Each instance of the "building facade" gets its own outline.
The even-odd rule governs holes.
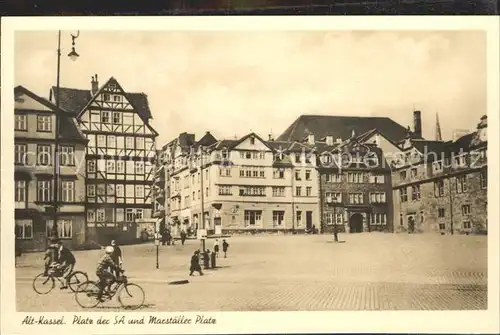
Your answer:
[[[86,242],[85,217],[85,150],[87,139],[79,130],[75,118],[68,114],[61,111],[59,115],[60,129],[58,136],[58,153],[60,165],[59,174],[57,227],[54,227],[54,186],[54,161],[56,130],[56,116],[57,108],[52,103],[21,86],[17,86],[14,91],[15,95],[15,122],[14,126],[15,146],[14,162],[15,166],[14,180],[15,184],[15,230],[18,243],[23,250],[32,251],[40,251],[46,248],[48,238],[54,236],[54,230],[57,230],[57,236],[67,245],[75,249]]]
[[[444,234],[487,234],[487,117],[483,116],[475,131],[459,138],[455,141],[427,141],[408,139],[403,143],[403,150],[406,158],[393,170],[394,218],[397,232],[432,232]]]
[[[211,234],[265,231],[304,231],[314,225],[318,226],[319,219],[317,171],[315,167],[316,160],[307,155],[302,145],[295,143],[264,140],[253,132],[239,139],[217,141],[209,132],[198,141],[194,141],[194,135],[184,133],[164,147],[167,151],[165,161],[168,166],[167,179],[170,200],[165,202],[167,222],[177,228],[195,230],[205,228]]]
[[[155,142],[157,134],[149,122],[152,117],[147,97],[144,93],[130,93],[125,91],[115,78],[111,77],[100,87],[97,76],[92,78],[90,90],[60,88],[59,93],[54,86],[49,97],[54,101],[59,97],[61,108],[75,116],[78,121],[79,127],[88,140],[85,157],[86,163],[85,175],[87,183],[85,199],[86,223],[88,239],[104,245],[112,239],[116,239],[121,243],[128,243],[140,238],[141,230],[137,223],[152,217],[153,204],[152,195],[156,149]]]

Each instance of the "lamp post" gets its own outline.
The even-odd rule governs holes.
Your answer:
[[[59,144],[60,122],[60,78],[61,40],[61,29],[58,32],[57,63],[56,80],[56,91],[55,95],[56,105],[55,121],[54,152],[53,160],[54,172],[54,180],[53,185],[54,189],[53,194],[53,220],[52,233],[53,237],[58,237],[58,231],[57,226],[59,201],[58,196],[60,184],[59,179],[60,168],[59,163]],[[79,57],[75,50],[75,39],[79,37],[79,30],[76,35],[71,34],[72,40],[72,49],[68,56],[73,62]]]
[[[337,197],[335,195],[332,200],[333,200],[334,208],[334,232],[333,230],[334,238],[334,242],[338,242],[338,238],[337,223],[337,204],[336,206],[337,201]]]
[[[202,223],[203,231],[206,230],[206,225],[204,213],[204,198],[203,177],[203,159],[204,151],[203,147],[200,147],[200,177],[201,197],[201,219]],[[204,254],[205,250],[205,237],[201,236],[202,251]]]

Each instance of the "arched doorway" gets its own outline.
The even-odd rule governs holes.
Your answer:
[[[351,233],[361,233],[363,230],[363,216],[360,214],[358,213],[354,213],[356,214],[351,215],[349,221],[350,234]]]

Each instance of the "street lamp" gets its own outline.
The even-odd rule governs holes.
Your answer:
[[[60,122],[59,118],[60,114],[60,78],[61,40],[61,29],[58,32],[57,62],[57,71],[55,100],[56,100],[55,126],[54,155],[53,161],[54,171],[53,212],[54,210],[53,217],[52,236],[57,238],[58,236],[57,222],[58,218],[58,208],[59,204],[58,199],[60,166],[59,165],[59,144]],[[71,34],[72,40],[72,51],[68,55],[71,60],[74,61],[79,57],[75,50],[75,39],[79,37],[79,30],[76,35]]]
[[[335,195],[332,200],[333,200],[334,206],[334,232],[333,230],[334,238],[334,242],[338,242],[338,238],[337,223],[337,208],[336,204],[337,202],[337,198]]]
[[[200,147],[200,185],[201,189],[200,194],[201,192],[201,218],[203,230],[201,231],[205,232],[206,228],[206,225],[204,213],[204,198],[203,177],[203,163],[204,147]],[[202,250],[203,253],[205,253],[205,236],[201,236]]]

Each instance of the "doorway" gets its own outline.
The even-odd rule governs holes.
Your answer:
[[[311,230],[312,228],[312,211],[306,211],[306,228],[307,230]]]
[[[350,233],[361,233],[363,230],[363,216],[360,214],[358,213],[354,213],[356,214],[352,214],[349,220],[349,223]]]

